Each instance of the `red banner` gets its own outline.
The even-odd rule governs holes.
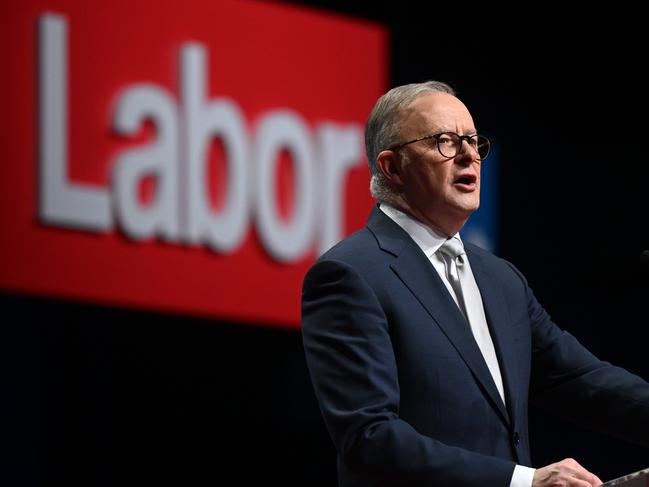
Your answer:
[[[14,292],[38,294],[282,326],[298,326],[301,281],[306,270],[320,252],[363,225],[372,203],[363,144],[363,124],[375,100],[386,88],[387,32],[375,24],[296,6],[260,2],[192,0],[155,1],[132,2],[33,1],[7,2],[0,8],[0,50],[5,68],[0,83],[2,107],[0,159],[1,288]]]

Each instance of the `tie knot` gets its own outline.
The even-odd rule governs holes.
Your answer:
[[[465,254],[464,248],[462,242],[458,238],[454,237],[445,241],[443,245],[440,248],[440,252],[445,255],[450,257],[454,260],[459,257]],[[462,262],[462,259],[459,260]]]

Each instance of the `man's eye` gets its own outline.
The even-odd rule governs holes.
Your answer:
[[[452,137],[446,136],[442,136],[440,137],[439,138],[439,144],[448,145],[453,145],[454,143],[454,141]]]

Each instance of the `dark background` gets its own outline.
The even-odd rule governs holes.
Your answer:
[[[507,12],[511,20],[469,6],[436,4],[311,1],[294,4],[381,22],[390,29],[390,86],[430,79],[449,81],[471,110],[481,131],[491,136],[499,150],[500,173],[498,254],[515,263],[526,275],[537,296],[559,325],[573,333],[598,356],[648,378],[649,271],[639,262],[642,250],[649,248],[646,94],[644,29],[638,16],[618,5],[595,16],[591,10],[569,18],[559,8]],[[305,366],[300,332],[105,307],[3,293],[0,298],[4,318],[0,334],[3,379],[0,478],[1,485],[261,485],[265,484],[335,486],[335,454],[321,419]],[[648,451],[537,413],[532,418],[532,449],[537,466],[572,456],[605,480],[649,465]]]

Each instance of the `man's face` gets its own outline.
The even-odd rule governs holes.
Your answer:
[[[402,190],[409,207],[414,216],[446,233],[451,229],[461,227],[472,212],[479,208],[480,182],[480,171],[481,165],[476,152],[463,140],[460,152],[453,158],[444,157],[437,148],[437,144],[434,138],[412,143],[400,149],[405,159],[401,167]],[[476,131],[471,115],[465,105],[455,97],[445,93],[435,93],[419,97],[406,109],[404,122],[401,127],[401,140],[406,141],[427,135],[443,132],[454,132],[460,135],[474,135]]]

